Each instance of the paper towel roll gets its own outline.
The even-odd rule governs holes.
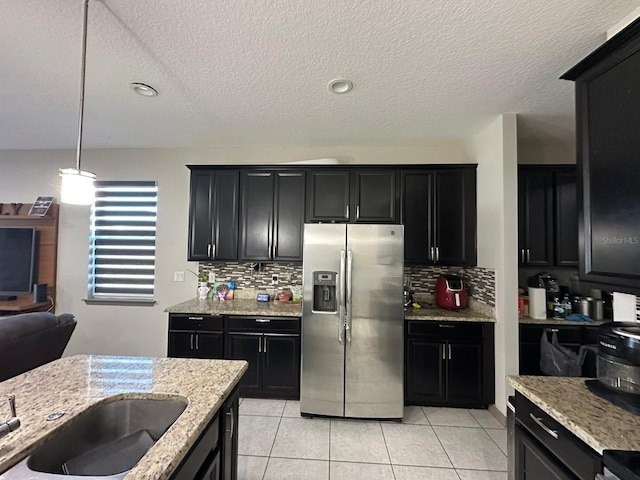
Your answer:
[[[547,319],[546,298],[546,289],[540,288],[529,287],[529,316],[534,319]]]

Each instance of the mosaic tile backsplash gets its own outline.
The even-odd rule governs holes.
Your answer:
[[[228,262],[224,263],[200,263],[199,268],[200,272],[215,272],[216,281],[236,281],[236,289],[239,294],[244,290],[250,291],[251,296],[256,291],[269,291],[279,288],[302,285],[302,265],[293,263],[287,264],[262,263],[262,270],[258,270],[258,263],[247,263]],[[437,277],[442,274],[462,274],[467,281],[470,296],[476,301],[492,308],[495,308],[495,272],[490,269],[475,267],[469,268],[445,267],[405,266],[404,273],[411,278],[411,289],[417,294],[434,294]],[[274,286],[271,282],[273,274],[277,274],[279,278],[278,285]]]

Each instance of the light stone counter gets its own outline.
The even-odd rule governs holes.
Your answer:
[[[91,356],[74,356],[63,358],[0,383],[0,398],[15,394],[17,415],[21,422],[20,428],[0,439],[0,472],[4,472],[24,458],[45,441],[47,437],[80,414],[109,400],[128,398],[180,398],[188,400],[187,407],[177,420],[127,475],[126,480],[168,479],[239,381],[248,366],[245,361],[208,360],[168,358]],[[59,411],[67,412],[58,421],[46,422],[47,415]],[[9,406],[0,410],[0,421],[9,420]]]
[[[196,298],[166,308],[164,312],[173,313],[222,315],[242,315],[287,316],[302,317],[302,307],[300,303],[292,303],[258,302],[254,299],[239,299],[220,301],[212,298],[201,300]],[[470,308],[457,311],[448,310],[426,306],[420,309],[410,308],[404,308],[405,319],[410,320],[441,321],[486,322],[495,322],[495,318]]]
[[[168,307],[163,311],[170,313],[202,314],[221,315],[245,315],[284,316],[291,316],[300,317],[302,314],[302,308],[301,303],[293,303],[259,302],[254,299],[239,299],[220,301],[216,299],[209,298],[202,300],[195,298],[190,300]]]
[[[602,324],[610,321],[611,320],[597,321],[583,322],[579,322],[562,319],[555,319],[551,318],[545,319],[534,319],[530,317],[519,318],[519,323],[522,324],[547,325],[563,325],[586,326],[598,326]]]
[[[584,378],[529,376],[512,376],[507,378],[509,383],[519,392],[547,413],[575,435],[600,454],[609,449],[640,451],[640,416],[634,415],[591,393],[585,385]]]

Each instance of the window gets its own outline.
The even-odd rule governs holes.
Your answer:
[[[153,303],[154,285],[157,202],[157,187],[155,182],[125,181],[98,181],[96,185],[96,199],[92,209],[89,266],[89,282],[87,303]]]

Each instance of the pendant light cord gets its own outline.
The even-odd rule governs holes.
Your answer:
[[[87,34],[88,10],[89,0],[84,0],[84,12],[83,29],[82,52],[81,72],[80,91],[80,99],[79,116],[78,133],[76,157],[76,165],[79,173],[81,170],[81,153],[83,129],[84,105],[85,86],[86,66]]]

